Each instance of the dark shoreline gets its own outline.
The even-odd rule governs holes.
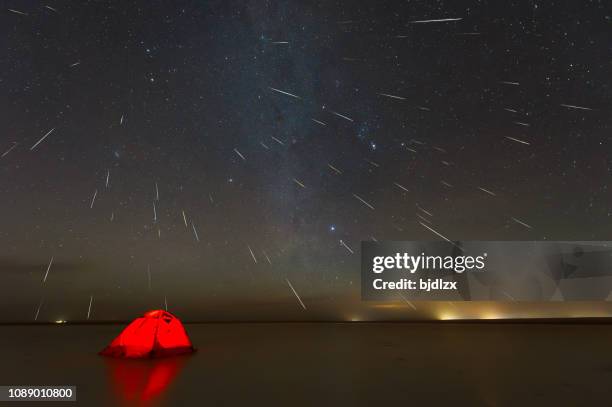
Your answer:
[[[352,324],[454,324],[533,324],[586,325],[607,325],[612,324],[612,317],[577,317],[575,318],[526,318],[504,319],[453,319],[441,320],[425,319],[403,320],[342,321],[330,320],[244,320],[219,321],[181,321],[186,325],[215,324]],[[20,326],[73,325],[121,325],[130,323],[130,320],[119,320],[117,321],[69,321],[60,323],[54,322],[0,322],[0,326]]]

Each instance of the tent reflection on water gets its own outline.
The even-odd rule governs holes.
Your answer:
[[[108,377],[111,385],[118,400],[128,405],[147,405],[160,399],[180,372],[188,356],[183,355],[174,357],[155,359],[140,359],[126,360],[111,358],[107,358],[106,362],[108,369]]]

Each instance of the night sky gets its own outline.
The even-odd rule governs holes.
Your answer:
[[[605,1],[418,1],[113,1],[4,1],[1,12],[0,101],[0,306],[6,311],[1,320],[84,320],[129,319],[149,308],[165,307],[186,319],[384,318],[384,314],[359,298],[360,244],[362,240],[473,240],[611,240],[612,198],[610,193],[612,14]],[[401,308],[402,317],[424,316],[438,304]]]

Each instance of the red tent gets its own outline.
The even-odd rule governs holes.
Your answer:
[[[154,310],[145,313],[143,317],[137,318],[124,329],[105,349],[100,352],[101,355],[128,358],[137,358],[167,356],[189,353],[195,351],[179,319],[164,310]]]

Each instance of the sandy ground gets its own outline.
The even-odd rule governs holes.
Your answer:
[[[105,406],[126,405],[184,406],[251,405],[324,405],[501,406],[571,406],[608,405],[612,399],[612,325],[566,325],[370,323],[344,324],[322,323],[209,324],[187,325],[188,332],[199,351],[191,356],[162,360],[130,361],[110,360],[96,354],[121,330],[121,326],[0,326],[0,385],[42,385],[63,384],[76,385],[78,401],[62,405]],[[39,405],[59,405],[63,403],[47,402]],[[28,403],[10,403],[21,406]]]

